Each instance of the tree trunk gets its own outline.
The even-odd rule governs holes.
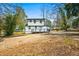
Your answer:
[[[1,36],[1,28],[0,30],[0,38]]]

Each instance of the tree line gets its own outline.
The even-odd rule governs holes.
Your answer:
[[[79,4],[77,3],[51,3],[49,4],[43,4],[41,9],[42,13],[42,17],[45,18],[50,19],[54,19],[54,21],[52,27],[55,28],[53,27],[58,27],[59,29],[67,31],[69,29],[73,29],[71,28],[75,29],[73,28],[78,29],[79,25]]]
[[[79,4],[77,3],[67,3],[65,4],[64,5],[64,6],[59,8],[59,12],[60,20],[60,25],[61,29],[65,30],[66,31],[70,28],[78,29],[79,27]]]
[[[23,8],[22,7],[15,4],[0,4],[1,8],[0,6],[0,36],[2,32],[3,32],[5,36],[9,36],[13,34],[13,32],[17,29],[15,28],[19,28],[21,31],[25,28],[26,22],[25,24],[27,16],[26,15]]]

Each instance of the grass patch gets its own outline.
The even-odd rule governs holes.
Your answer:
[[[65,36],[64,39],[64,43],[71,49],[75,48],[79,48],[79,41],[77,40],[75,40],[71,37]]]

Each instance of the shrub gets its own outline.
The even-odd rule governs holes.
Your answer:
[[[8,13],[5,19],[5,35],[7,36],[12,35],[16,27],[16,24],[15,15],[9,14]]]

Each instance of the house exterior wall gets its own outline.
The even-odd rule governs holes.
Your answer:
[[[29,29],[28,25],[26,28],[25,26],[26,32],[27,33],[38,32],[48,32],[49,27],[44,26],[42,27],[37,26],[37,28],[31,26]]]
[[[28,26],[44,26],[44,22],[43,20],[40,24],[40,20],[36,20],[35,24],[33,19],[30,23],[30,20],[28,20]]]
[[[40,20],[42,19],[38,20],[39,19],[35,20],[37,19],[33,20],[35,19],[31,20],[33,19],[29,20],[28,21],[28,26],[25,27],[25,31],[26,33],[39,32],[48,32],[49,27],[45,26],[45,20]]]

